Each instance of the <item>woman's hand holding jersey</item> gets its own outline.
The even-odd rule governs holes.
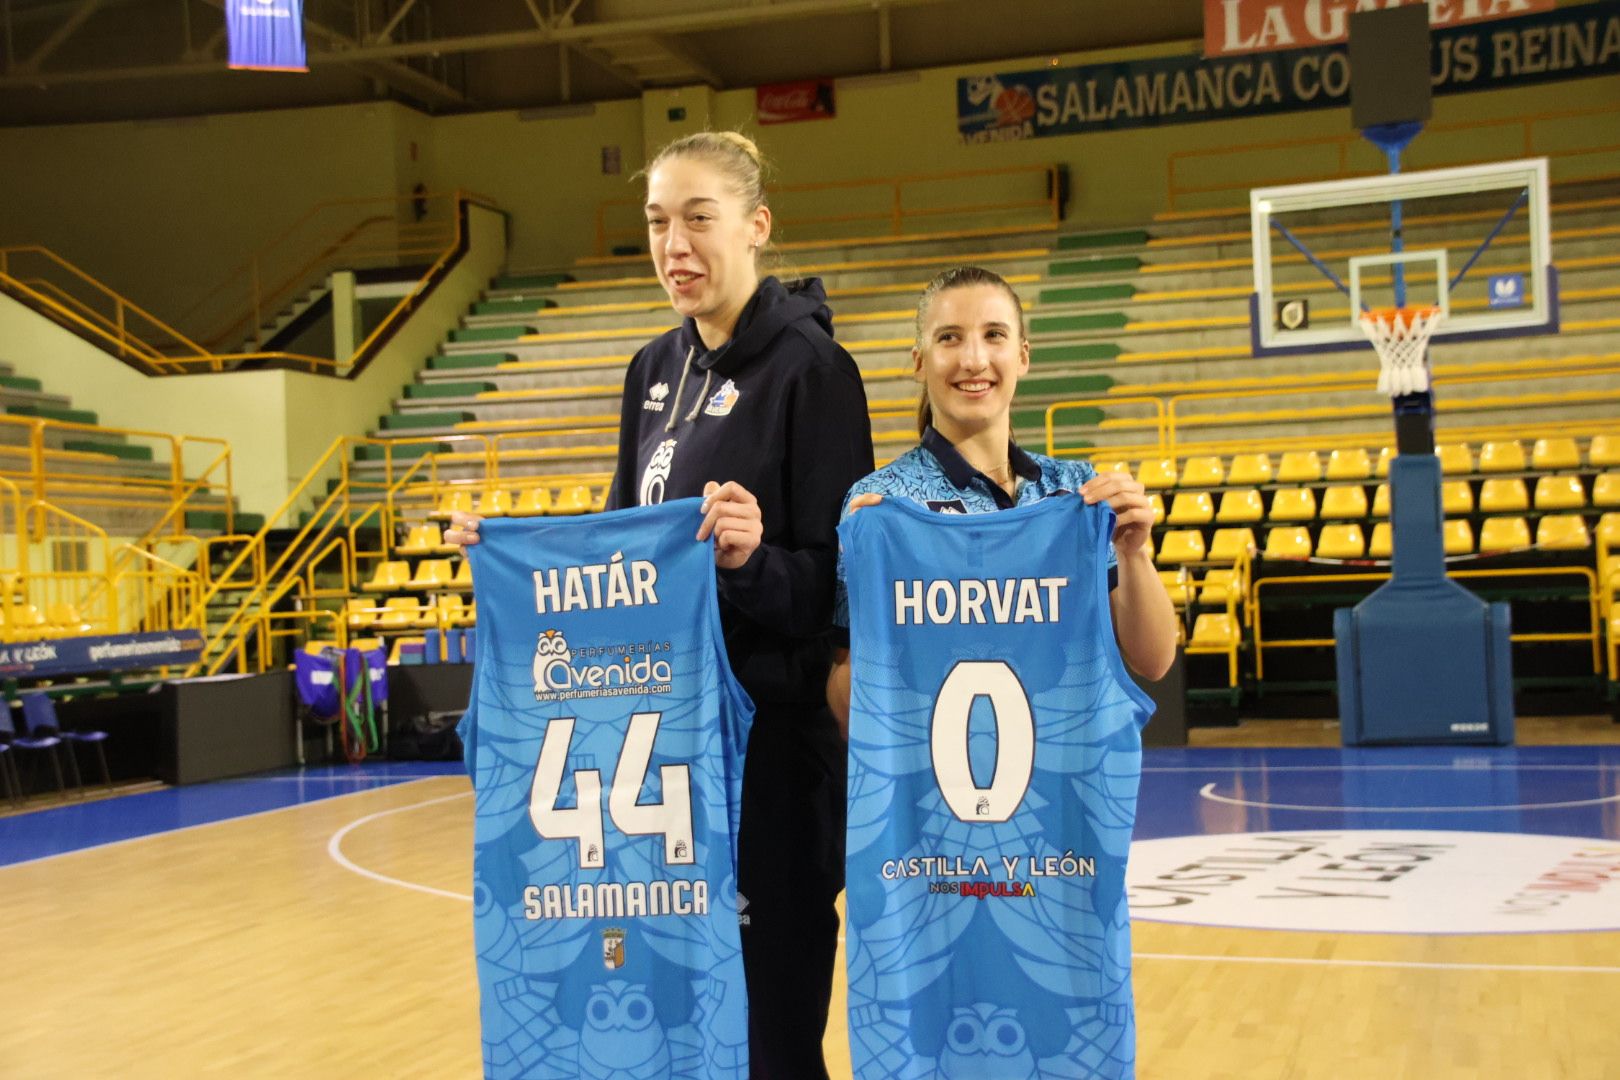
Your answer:
[[[757,498],[743,486],[733,481],[722,484],[712,481],[705,484],[703,509],[707,512],[696,537],[700,542],[714,536],[716,553],[716,565],[723,569],[737,569],[743,565],[760,545],[763,533],[763,523]]]
[[[1143,485],[1126,472],[1111,472],[1096,475],[1082,486],[1079,492],[1088,505],[1105,502],[1115,511],[1116,519],[1113,541],[1117,557],[1122,563],[1126,557],[1144,549],[1150,537],[1154,519],[1151,503]]]
[[[461,511],[453,511],[450,518],[451,526],[443,535],[444,541],[464,548],[479,543],[481,538],[478,531],[482,520],[479,516]]]

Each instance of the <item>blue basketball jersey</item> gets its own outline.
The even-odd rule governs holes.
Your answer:
[[[1124,670],[1111,626],[1106,564],[1115,515],[1105,504],[1088,507],[1078,495],[1064,495],[995,513],[944,516],[905,499],[889,499],[851,515],[839,528],[847,574],[852,658],[846,896],[850,1040],[856,1078],[1093,1078],[1133,1076],[1135,1043],[1125,871],[1140,771],[1140,730],[1154,707]]]
[[[480,628],[472,700],[460,728],[475,793],[474,915],[486,1078],[742,1079],[748,1075],[746,996],[738,926],[735,852],[744,755],[754,707],[731,673],[719,627],[713,545],[693,540],[703,518],[697,498],[578,518],[487,520],[479,544],[469,549]]]

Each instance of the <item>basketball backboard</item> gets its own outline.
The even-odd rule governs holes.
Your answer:
[[[1446,312],[1435,337],[1444,340],[1551,333],[1557,331],[1557,282],[1552,260],[1546,159],[1533,159],[1258,189],[1250,192],[1254,290],[1251,300],[1252,345],[1255,356],[1370,347],[1358,323],[1359,313],[1375,308],[1433,304]]]

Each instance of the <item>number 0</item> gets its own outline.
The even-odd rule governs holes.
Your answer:
[[[932,715],[931,752],[936,779],[944,800],[958,819],[971,822],[1005,822],[1021,805],[1032,779],[1035,747],[1034,721],[1027,694],[1013,669],[1003,661],[958,661],[941,685]],[[982,788],[976,785],[970,764],[968,741],[969,718],[975,698],[987,697],[994,712],[997,743],[996,762],[990,786]]]

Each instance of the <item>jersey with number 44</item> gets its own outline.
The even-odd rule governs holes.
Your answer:
[[[748,1075],[746,998],[738,928],[735,849],[744,754],[754,707],[731,674],[720,631],[712,544],[694,540],[702,518],[698,499],[570,519],[497,519],[482,524],[482,543],[469,549],[480,622],[472,701],[460,728],[475,792],[474,910],[486,1078],[741,1079]]]
[[[852,657],[847,872],[849,1023],[854,1073],[859,1080],[961,1078],[1113,1078],[1134,1076],[1134,1031],[1125,871],[1140,772],[1141,730],[1153,706],[1124,670],[1112,630],[1106,574],[1113,512],[1066,494],[994,514],[941,515],[903,499],[889,499],[851,515],[839,528],[847,572]]]

